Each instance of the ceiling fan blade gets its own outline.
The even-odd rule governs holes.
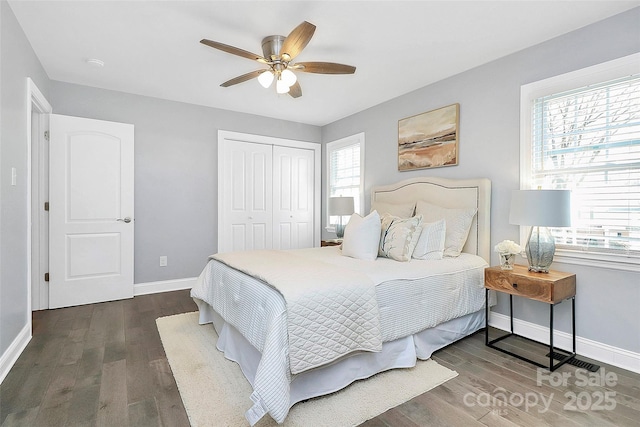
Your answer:
[[[214,41],[205,39],[203,39],[199,42],[216,49],[235,55],[265,63],[269,62],[265,58],[260,55],[255,54],[239,48]]]
[[[356,67],[348,65],[328,62],[302,62],[294,64],[293,68],[299,71],[311,73],[330,74],[351,74],[355,73]]]
[[[304,49],[311,39],[315,31],[316,26],[306,21],[297,26],[286,38],[280,50],[280,54],[285,61],[289,61],[295,57]]]
[[[302,90],[300,85],[299,82],[295,82],[289,89],[288,93],[291,97],[296,98],[302,96]]]
[[[257,77],[264,72],[268,70],[265,69],[261,69],[259,70],[253,71],[234,78],[225,82],[220,85],[222,87],[228,87],[233,85],[238,84],[251,79]]]

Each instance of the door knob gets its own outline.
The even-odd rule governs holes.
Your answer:
[[[119,218],[115,221],[121,221],[126,223],[130,223],[131,222],[131,218],[130,217],[126,217],[123,219]]]

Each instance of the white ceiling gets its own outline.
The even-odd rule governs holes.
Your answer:
[[[9,0],[10,5],[49,77],[55,80],[248,113],[316,125],[324,125],[437,81],[640,5],[640,1],[293,1],[28,1]],[[262,89],[256,79],[223,89],[219,84],[233,77],[261,68],[260,64],[210,48],[199,43],[203,37],[261,54],[261,38],[273,34],[286,35],[304,19],[318,26],[313,39],[296,60],[337,62],[357,66],[355,75],[323,75],[298,73],[304,96],[297,99],[275,93],[275,89]],[[106,62],[103,68],[92,67],[85,62],[91,57]]]

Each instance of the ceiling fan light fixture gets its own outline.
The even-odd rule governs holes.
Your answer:
[[[278,79],[276,82],[276,90],[278,94],[284,94],[289,92],[290,88],[282,79]]]
[[[271,70],[267,70],[259,75],[258,78],[259,83],[265,88],[269,88],[271,85],[274,79],[274,75]]]
[[[296,83],[297,79],[297,77],[294,72],[288,69],[286,69],[281,72],[281,80],[289,87]]]

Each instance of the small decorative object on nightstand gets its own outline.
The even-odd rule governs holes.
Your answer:
[[[494,247],[494,250],[499,253],[500,259],[501,269],[506,270],[513,270],[513,266],[515,261],[516,255],[522,252],[522,247],[514,242],[510,240],[504,240]]]
[[[499,267],[487,267],[484,274],[486,291],[485,308],[486,319],[485,324],[485,345],[536,365],[553,371],[562,365],[575,359],[576,351],[575,310],[576,278],[575,274],[565,273],[551,270],[547,273],[530,272],[526,266],[515,265],[512,270],[504,270]],[[550,308],[549,365],[547,366],[518,355],[507,350],[496,347],[495,343],[511,336],[516,336],[537,342],[513,333],[513,295],[543,302],[549,304]],[[510,306],[510,333],[493,340],[489,340],[488,320],[489,316],[488,296],[490,290],[508,293]],[[553,343],[554,321],[554,306],[567,299],[571,299],[572,325],[572,352],[567,354],[557,353]],[[554,365],[554,357],[563,360]]]

